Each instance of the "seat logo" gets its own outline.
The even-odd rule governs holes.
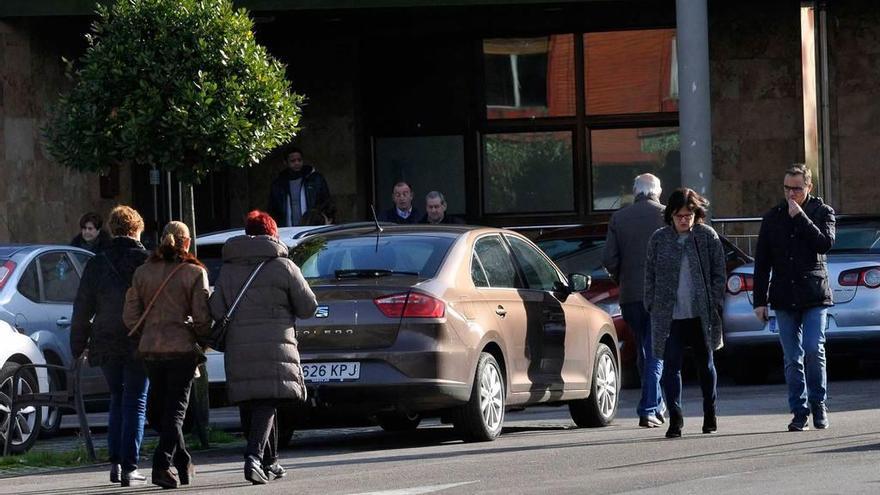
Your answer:
[[[315,313],[315,318],[325,318],[329,317],[329,307],[327,306],[318,306]]]

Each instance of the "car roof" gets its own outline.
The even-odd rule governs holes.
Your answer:
[[[19,254],[27,254],[38,250],[47,249],[57,250],[59,249],[93,254],[91,252],[80,248],[68,245],[52,244],[0,244],[0,258],[7,259]]]
[[[241,228],[239,229],[231,229],[204,234],[197,237],[196,242],[197,246],[213,245],[225,243],[229,238],[245,234],[245,230]],[[294,239],[301,233],[321,228],[321,226],[300,226],[296,227],[282,227],[278,228],[278,237],[290,246],[295,245]]]
[[[553,230],[543,233],[535,239],[536,242],[548,240],[579,238],[600,238],[604,239],[607,233],[608,225],[607,221],[599,223],[594,223],[586,224],[570,227],[566,227]]]
[[[445,224],[432,225],[424,224],[382,224],[380,235],[411,235],[428,234],[436,236],[450,237],[454,238],[466,233],[479,230],[499,231],[503,229],[467,225]],[[366,222],[348,225],[342,225],[332,230],[314,232],[314,235],[321,235],[326,238],[347,237],[362,235],[373,235],[377,232],[375,223]],[[312,237],[312,232],[304,238]]]

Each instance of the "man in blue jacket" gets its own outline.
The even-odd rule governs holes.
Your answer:
[[[784,186],[785,199],[763,216],[756,249],[754,287],[754,313],[760,321],[769,321],[768,304],[774,309],[784,356],[785,375],[790,409],[794,416],[788,427],[789,431],[802,431],[807,429],[808,417],[812,412],[814,428],[823,429],[829,426],[825,402],[827,384],[825,351],[824,347],[827,309],[832,303],[825,255],[833,246],[835,239],[835,215],[833,209],[818,198],[809,195],[812,189],[811,171],[802,164],[796,164],[785,171]]]

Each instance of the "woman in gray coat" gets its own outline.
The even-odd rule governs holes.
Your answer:
[[[213,319],[222,319],[250,276],[261,262],[265,262],[242,297],[232,316],[226,336],[225,367],[229,401],[238,404],[251,419],[245,456],[244,477],[254,484],[265,484],[271,476],[278,478],[284,475],[284,470],[277,462],[277,432],[275,428],[277,409],[285,401],[305,401],[306,395],[294,326],[295,318],[311,318],[317,306],[316,298],[297,266],[288,257],[288,248],[278,240],[276,223],[266,212],[253,211],[247,216],[246,235],[230,238],[222,249],[223,264],[209,302]]]
[[[702,389],[704,419],[702,429],[703,433],[711,433],[717,430],[716,410],[715,406],[717,377],[712,353],[722,347],[721,307],[725,281],[725,264],[723,247],[717,234],[712,228],[704,224],[708,202],[691,189],[679,188],[670,195],[663,217],[668,226],[655,231],[649,242],[646,262],[645,305],[650,314],[654,351],[655,355],[664,357],[664,367],[661,380],[670,415],[669,427],[665,437],[672,438],[680,437],[684,421],[681,406],[681,370],[684,347],[692,347]]]

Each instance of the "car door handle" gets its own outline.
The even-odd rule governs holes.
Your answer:
[[[495,313],[499,316],[503,318],[506,316],[507,312],[504,308],[503,306],[499,305],[498,306],[495,310]]]
[[[56,320],[56,324],[61,327],[71,326],[71,323],[69,319],[65,317],[63,317]]]

